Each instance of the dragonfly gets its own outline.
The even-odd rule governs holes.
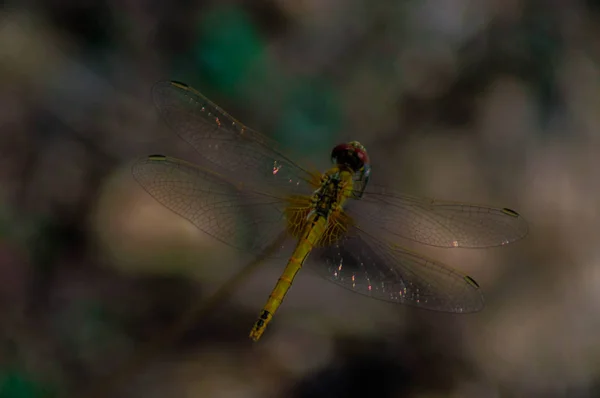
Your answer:
[[[442,312],[457,313],[474,313],[483,309],[484,301],[479,284],[472,278],[447,265],[407,249],[397,242],[405,240],[436,247],[459,248],[485,248],[505,245],[526,237],[529,225],[520,214],[510,209],[415,197],[392,191],[385,186],[369,184],[372,170],[370,157],[364,145],[356,141],[335,145],[330,154],[332,166],[323,172],[299,164],[281,150],[277,142],[239,122],[195,89],[178,81],[159,81],[152,86],[153,101],[166,124],[199,154],[203,165],[163,155],[153,155],[137,159],[132,166],[133,177],[155,200],[217,240],[239,251],[256,255],[263,253],[275,242],[279,250],[285,246],[280,242],[290,242],[293,252],[289,257],[277,249],[270,258],[287,257],[287,264],[248,335],[255,342],[259,340],[289,291],[299,270],[305,267],[337,285],[371,298]]]

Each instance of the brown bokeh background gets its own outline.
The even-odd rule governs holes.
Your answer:
[[[600,179],[600,68],[599,1],[472,0],[371,2],[364,0],[183,1],[43,0],[5,2],[0,13],[0,397],[86,396],[112,383],[109,397],[476,397],[597,397],[600,393],[600,250]],[[251,257],[236,255],[154,201],[132,179],[129,167],[134,158],[158,152],[194,160],[192,151],[164,126],[150,100],[150,85],[163,78],[184,81],[203,92],[237,118],[281,142],[295,156],[326,167],[331,146],[355,138],[369,148],[376,180],[405,193],[514,208],[530,222],[529,237],[510,246],[486,250],[450,250],[414,247],[475,277],[484,291],[487,307],[479,314],[462,316],[433,313],[367,300],[302,271],[275,320],[259,344],[252,345],[246,335],[284,264],[268,263],[212,314],[196,320],[186,333],[113,384],[115,372],[195,302],[206,298]]]

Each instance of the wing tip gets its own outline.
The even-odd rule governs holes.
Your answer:
[[[481,312],[485,307],[485,301],[482,292],[481,292],[479,283],[472,277],[466,274],[463,278],[466,283],[473,289],[472,294],[478,294],[478,302],[471,300],[472,304],[469,308],[462,308],[462,313],[469,314]]]
[[[153,97],[155,101],[159,98],[164,95],[163,90],[164,90],[170,87],[174,87],[186,91],[194,91],[192,87],[182,82],[174,80],[160,80],[155,82],[152,86],[151,91]]]

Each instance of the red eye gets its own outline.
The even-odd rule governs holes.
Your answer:
[[[361,148],[355,145],[345,143],[336,146],[332,151],[331,155],[331,159],[333,163],[346,165],[356,172],[362,169],[368,162],[368,156],[365,151]]]
[[[367,154],[361,149],[357,148],[355,148],[355,152],[356,154],[362,162],[363,164],[367,164],[369,163],[369,159]]]
[[[348,151],[350,148],[351,147],[347,144],[340,144],[335,147],[334,148],[332,152],[335,153],[339,153],[344,151]]]
[[[343,154],[347,153],[350,148],[351,147],[347,144],[341,144],[334,147],[331,154],[332,160],[339,157],[345,155]]]

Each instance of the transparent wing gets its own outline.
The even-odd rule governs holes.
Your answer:
[[[132,173],[136,181],[154,198],[161,204],[189,221],[201,230],[220,241],[237,249],[259,254],[285,230],[286,224],[284,217],[285,201],[279,198],[258,192],[230,182],[222,176],[184,161],[161,155],[153,155],[136,161],[132,167]]]
[[[396,236],[433,246],[446,247],[481,248],[505,245],[525,237],[528,231],[527,222],[515,211],[505,208],[494,208],[471,204],[412,197],[407,195],[388,193],[384,188],[370,187],[360,201],[351,204],[347,211],[360,227],[369,232]]]
[[[311,180],[318,182],[318,178],[302,168],[277,150],[275,142],[263,135],[249,128],[236,120],[193,88],[178,82],[161,81],[154,85],[152,91],[153,100],[166,122],[182,139],[188,143],[203,157],[213,163],[219,172],[239,181],[261,185],[263,189],[283,187],[289,192],[308,193],[311,189]]]
[[[305,265],[326,279],[342,287],[372,298],[401,304],[405,304],[431,310],[456,313],[468,313],[480,311],[484,305],[483,297],[477,284],[473,279],[456,271],[445,265],[399,247],[389,245],[373,238],[355,227],[351,227],[348,235],[330,247],[314,248]]]

